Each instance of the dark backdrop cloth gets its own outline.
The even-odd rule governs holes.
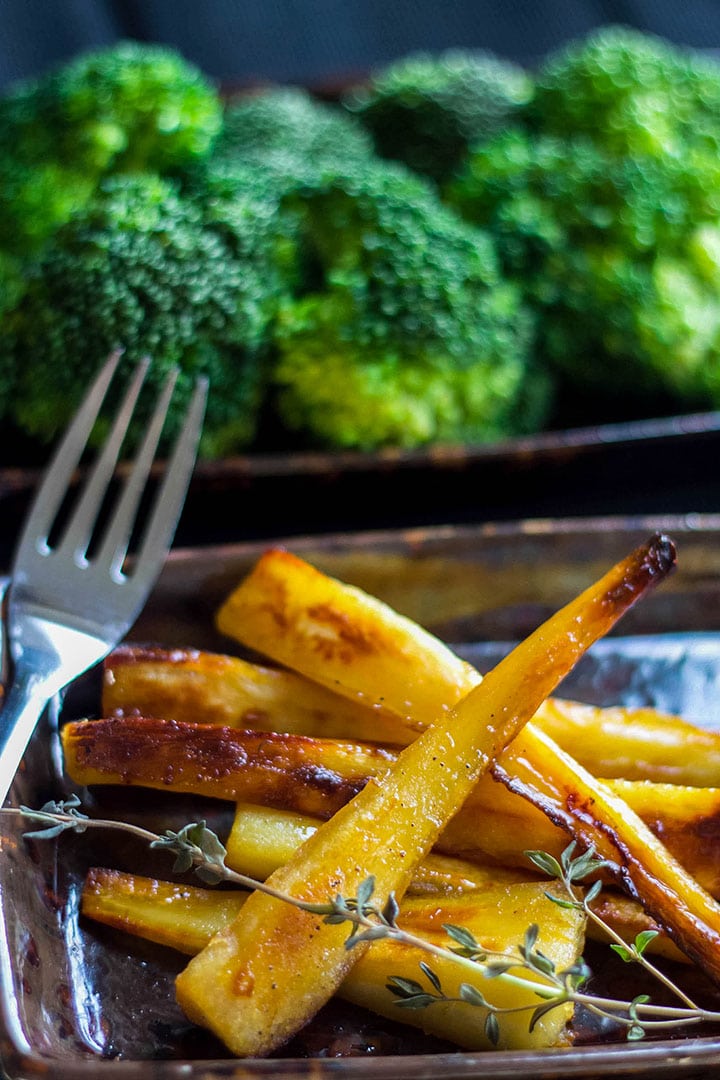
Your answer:
[[[615,22],[661,34],[674,42],[713,49],[720,47],[720,1],[710,0],[679,3],[668,0],[520,0],[517,4],[500,0],[0,0],[0,88],[24,77],[36,75],[82,51],[128,38],[172,45],[217,81],[233,86],[269,81],[331,86],[352,79],[409,52],[461,46],[487,49],[530,65],[551,50],[597,26]]]

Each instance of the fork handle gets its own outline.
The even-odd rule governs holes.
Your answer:
[[[8,792],[34,730],[53,693],[46,678],[39,677],[37,673],[19,668],[9,689],[0,714],[0,807],[4,802]]]

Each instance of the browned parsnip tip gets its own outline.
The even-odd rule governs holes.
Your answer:
[[[634,595],[639,595],[652,585],[663,579],[676,568],[677,554],[674,542],[666,534],[657,533],[632,553],[625,562],[627,572],[614,591],[608,593],[607,603],[618,601],[623,607],[627,605],[626,589],[629,589]]]

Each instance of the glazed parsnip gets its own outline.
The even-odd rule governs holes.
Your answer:
[[[716,982],[720,982],[720,906],[673,857],[637,814],[609,786],[596,779],[561,749],[542,730],[526,728],[521,737],[494,765],[493,771],[511,790],[520,793],[586,847],[594,847],[598,855],[611,863],[617,881],[634,897],[640,900],[645,911],[661,925],[678,947]]]
[[[227,844],[227,866],[257,880],[262,880],[290,859],[302,842],[321,825],[320,819],[292,812],[242,803],[237,806]],[[529,872],[525,870],[467,861],[430,852],[419,864],[405,896],[459,896],[483,891],[501,884],[506,885],[529,880]],[[652,930],[658,934],[648,944],[647,951],[680,962],[689,962],[656,923],[645,914],[639,903],[611,888],[604,888],[590,904],[601,920],[625,942],[632,943],[640,932]],[[591,920],[586,927],[587,937],[607,942],[607,935]]]
[[[466,927],[490,950],[514,956],[528,926],[534,922],[541,926],[539,946],[561,971],[575,961],[582,952],[584,916],[550,902],[545,893],[556,891],[556,885],[521,883],[510,886],[494,883],[480,896],[405,901],[397,924],[441,946],[450,944],[442,923],[453,923]],[[84,916],[192,955],[209,943],[212,935],[233,924],[248,894],[184,886],[96,868],[90,871],[83,890],[82,909]],[[456,993],[460,981],[472,983],[493,1006],[532,1010],[539,1000],[533,992],[460,969],[451,962],[429,957],[415,948],[379,940],[351,967],[337,991],[339,996],[385,1016],[414,1025],[435,1036],[474,1051],[490,1048],[484,1029],[486,1010],[475,1006],[435,1006],[419,1011],[399,1010],[386,984],[391,975],[418,980],[420,960],[430,961],[449,993]],[[567,1041],[566,1029],[572,1007],[564,1006],[543,1017],[530,1033],[527,1011],[500,1016],[500,1048],[527,1049],[561,1045]]]
[[[130,784],[238,801],[242,800],[291,808],[328,818],[366,785],[368,777],[381,775],[397,760],[398,752],[386,747],[290,735],[240,730],[136,716],[69,723],[61,730],[66,770],[80,784]]]
[[[430,633],[370,595],[326,575],[284,549],[272,549],[265,553],[217,612],[216,623],[222,632],[277,662],[359,703],[386,708],[397,715],[404,737],[393,740],[403,745],[443,715],[481,681],[479,673]]]
[[[398,750],[386,746],[272,733],[251,732],[138,717],[127,717],[67,724],[62,733],[67,772],[78,784],[124,783],[246,802],[328,818],[398,758]],[[528,846],[558,855],[567,844],[567,834],[533,804],[487,775],[479,780],[465,802],[437,837],[435,851],[474,862],[526,868],[523,852]],[[704,888],[720,898],[720,835],[715,824],[720,816],[720,789],[658,784],[652,782],[609,780],[608,785],[633,809]]]
[[[237,657],[188,649],[165,649],[123,645],[111,653],[104,663],[102,697],[102,715],[143,715],[186,722],[209,723],[237,728],[381,742],[397,742],[399,729],[406,730],[395,715],[378,705],[369,708],[332,691],[294,672],[253,663]]]
[[[670,783],[691,787],[720,787],[720,731],[703,729],[678,717],[661,713],[651,708],[628,709],[620,707],[600,708],[554,698],[546,700],[533,722],[593,774],[602,777]]]
[[[256,664],[240,658],[208,652],[124,645],[112,653],[105,662],[102,705],[103,715],[143,715],[183,721],[350,740],[405,744],[417,735],[397,713],[378,704],[366,706],[293,671]],[[691,787],[720,786],[720,731],[710,731],[650,708],[598,707],[553,697],[542,704],[533,721],[596,776],[683,784]]]
[[[338,893],[352,897],[366,878],[374,877],[378,896],[403,895],[417,866],[480,776],[511,741],[593,641],[608,631],[632,604],[674,567],[675,549],[665,537],[654,537],[556,614],[518,646],[452,710],[439,705],[436,720],[398,756],[397,761],[377,781],[372,780],[299,848],[289,863],[270,876],[272,886],[299,899],[321,902]],[[345,947],[346,927],[322,922],[317,916],[263,893],[253,892],[230,927],[215,936],[176,979],[177,1000],[190,1019],[213,1030],[238,1056],[263,1055],[284,1043],[333,994],[366,945],[353,957]],[[353,641],[351,651],[369,656],[392,647],[392,633]],[[410,694],[425,684],[425,671],[408,672]],[[411,636],[411,624],[403,628]]]
[[[226,842],[228,866],[257,880],[265,880],[274,870],[288,862],[303,842],[320,827],[322,819],[306,814],[247,803],[237,803],[232,826]],[[477,892],[489,884],[523,882],[537,876],[527,858],[524,867],[508,867],[475,863],[430,851],[418,865],[408,888],[407,895],[460,895],[467,892]]]
[[[407,659],[405,655],[393,678],[389,659],[380,670],[380,679],[364,684],[364,666],[351,648],[342,649],[333,628],[343,625],[343,640],[350,640],[357,600],[343,608],[342,588],[329,588],[317,615],[314,602],[312,573],[305,582],[310,600],[304,606],[302,593],[294,593],[294,571],[270,557],[257,584],[246,578],[217,614],[219,629],[323,682],[318,655],[320,638],[334,661],[332,675],[350,696],[371,694],[385,705],[402,713],[402,671]],[[633,878],[625,871],[624,883],[689,956],[702,966],[713,979],[720,980],[720,909],[704,889],[675,861],[636,815],[605,786],[596,781],[597,797],[593,799],[593,778],[578,766],[582,778],[585,813],[595,831],[612,834],[615,849],[628,845],[641,861],[643,844],[650,840],[652,871],[645,873],[641,862]],[[577,764],[531,723],[526,730],[526,763],[530,773],[569,775]],[[579,812],[561,814],[562,802],[570,804],[578,797],[573,784],[564,789],[561,783],[554,802],[546,797],[533,799],[544,812],[555,811],[551,818],[585,841],[587,837],[580,827],[584,820]],[[431,699],[436,702],[438,692],[450,706],[457,689],[452,662],[443,672],[444,653],[435,646],[429,649],[427,671],[433,683]],[[376,622],[383,609],[365,607],[358,619],[362,642],[372,641],[383,632]],[[508,758],[510,765],[494,771],[511,789],[520,790],[532,801],[532,785],[513,784],[514,759]],[[423,723],[423,685],[414,684],[408,698],[414,717]],[[259,610],[260,593],[268,577],[274,585],[263,611]],[[423,664],[418,648],[424,644],[416,638],[412,643],[415,663]],[[272,624],[274,615],[280,628],[273,641]],[[283,655],[289,640],[292,650]]]

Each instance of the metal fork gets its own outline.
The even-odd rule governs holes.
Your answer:
[[[124,637],[143,607],[170,548],[194,466],[207,392],[207,380],[199,379],[134,557],[125,565],[139,507],[174,390],[177,373],[172,371],[159,395],[155,410],[111,515],[101,531],[95,548],[89,552],[103,504],[149,363],[139,363],[108,436],[57,544],[50,545],[51,532],[121,356],[115,352],[102,367],[49,466],[30,510],[14,556],[7,612],[7,645],[13,676],[0,716],[0,806],[4,801],[34,728],[51,698],[102,658]]]

